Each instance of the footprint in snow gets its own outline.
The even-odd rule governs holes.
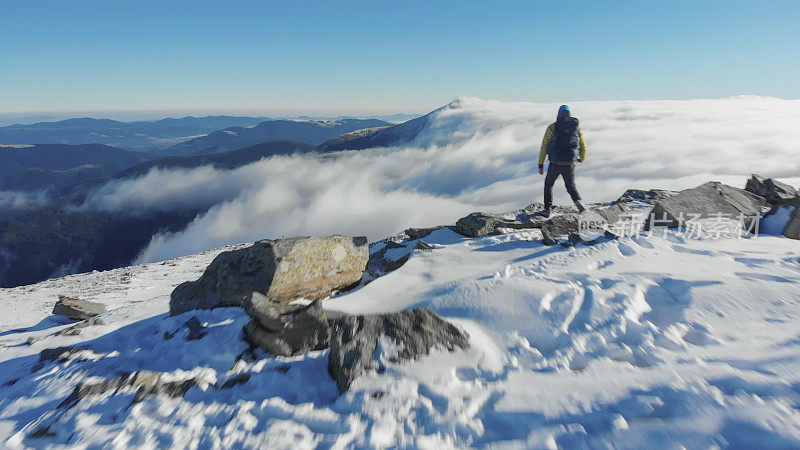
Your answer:
[[[632,256],[636,254],[636,251],[630,246],[624,243],[620,242],[618,244],[618,248],[621,254],[625,256]]]

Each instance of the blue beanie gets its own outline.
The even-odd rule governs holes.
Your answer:
[[[569,107],[566,105],[561,105],[558,111],[559,115],[564,112],[569,113],[570,111]]]

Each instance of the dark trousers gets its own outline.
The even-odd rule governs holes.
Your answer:
[[[544,200],[545,208],[548,209],[552,207],[552,189],[557,177],[562,176],[567,190],[573,201],[574,202],[580,201],[581,197],[577,191],[574,180],[574,164],[566,165],[551,164],[549,164],[545,180],[544,191]]]

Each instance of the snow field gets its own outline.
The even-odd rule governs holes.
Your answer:
[[[240,329],[249,320],[240,308],[195,311],[171,318],[166,314],[169,293],[175,284],[198,276],[219,250],[154,264],[62,278],[0,292],[4,307],[16,309],[4,317],[0,358],[0,430],[4,446],[212,447],[216,446],[293,448],[394,447],[445,448],[471,446],[499,448],[596,447],[797,447],[800,443],[800,336],[796,324],[800,316],[800,242],[773,236],[737,240],[685,239],[670,232],[665,236],[641,236],[567,248],[542,246],[536,230],[470,240],[444,228],[423,239],[435,249],[415,252],[403,267],[356,290],[324,301],[328,313],[375,313],[427,306],[469,332],[471,349],[452,353],[439,352],[401,365],[384,361],[385,371],[363,376],[341,397],[327,373],[326,351],[290,358],[273,358],[259,351],[249,354]],[[69,409],[57,407],[78,383],[139,370],[164,371],[174,380],[199,379],[183,398],[150,397],[133,404],[133,390],[91,396]],[[65,326],[47,317],[58,292],[104,302],[113,310],[103,316],[106,325],[90,327],[77,337],[52,334]],[[73,344],[87,349],[64,361],[47,362],[34,371],[40,350]],[[205,325],[205,336],[191,341],[183,324],[194,315]],[[45,424],[53,435],[36,439],[29,434]]]

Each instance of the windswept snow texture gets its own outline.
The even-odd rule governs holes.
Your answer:
[[[171,261],[57,279],[26,287],[0,290],[3,310],[0,361],[0,431],[2,446],[176,447],[365,448],[405,447],[444,448],[471,446],[499,448],[680,448],[751,447],[798,448],[800,437],[800,241],[771,236],[738,240],[686,240],[670,232],[568,248],[540,245],[538,230],[468,240],[444,228],[423,239],[435,248],[414,252],[405,266],[358,289],[323,302],[328,314],[385,312],[414,307],[428,307],[469,332],[471,349],[452,353],[440,352],[401,365],[389,362],[390,344],[378,355],[387,369],[360,378],[340,397],[326,371],[326,350],[302,357],[276,358],[260,353],[238,357],[247,349],[240,332],[247,319],[240,307],[191,312],[173,318],[167,315],[169,291],[178,283],[196,277],[219,250]],[[171,380],[197,379],[184,398],[151,397],[134,404],[132,390],[93,395],[70,407],[59,405],[79,382],[143,369],[167,372]],[[107,325],[87,327],[80,336],[54,336],[63,326],[47,315],[58,292],[106,303],[112,310],[100,317]],[[85,348],[65,361],[50,361],[36,366],[40,350],[73,344]],[[199,340],[184,324],[194,315],[204,325]]]
[[[208,209],[182,232],[155,238],[139,259],[144,262],[157,261],[221,246],[265,238],[298,235],[367,235],[374,241],[408,227],[441,225],[474,211],[503,212],[542,199],[543,177],[537,174],[537,159],[545,127],[554,120],[558,104],[512,103],[463,98],[432,113],[424,128],[410,141],[395,147],[346,152],[335,157],[314,155],[270,158],[232,171],[217,170],[208,167],[189,170],[154,170],[142,178],[105,185],[88,197],[84,209],[114,211],[146,211],[180,207]],[[800,101],[748,97],[716,100],[583,102],[569,105],[579,119],[589,146],[587,161],[577,168],[577,186],[587,202],[614,200],[628,188],[684,189],[714,180],[740,186],[753,171],[798,186],[800,182],[798,157]],[[555,191],[556,202],[570,202],[560,181]]]

